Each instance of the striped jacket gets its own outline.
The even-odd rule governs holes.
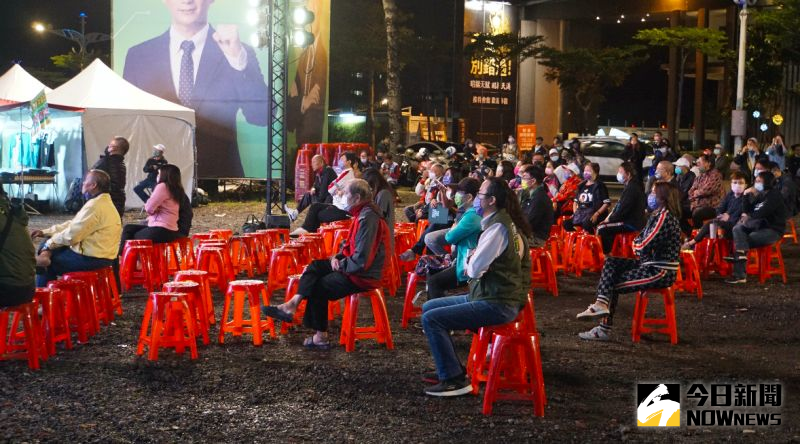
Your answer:
[[[648,220],[645,227],[634,240],[633,249],[638,255],[642,264],[673,271],[677,271],[679,264],[679,259],[681,242],[680,237],[680,225],[678,219],[669,213],[665,208],[661,208],[652,214]]]

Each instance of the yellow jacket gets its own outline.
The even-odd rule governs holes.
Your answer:
[[[108,193],[103,193],[87,201],[72,220],[51,227],[43,231],[44,235],[51,236],[46,244],[49,249],[69,246],[75,253],[96,258],[113,259],[117,258],[122,229],[119,215]]]

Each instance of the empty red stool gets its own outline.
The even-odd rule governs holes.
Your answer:
[[[78,280],[67,281],[63,280],[56,280],[48,283],[48,288],[60,291],[66,305],[66,312],[71,332],[77,333],[79,343],[88,343],[88,339],[99,331],[99,323],[96,312],[94,299],[86,282]]]
[[[321,226],[318,231],[318,234],[322,236],[324,247],[325,254],[329,257],[335,254],[334,247],[334,239],[337,228],[332,226]]]
[[[491,355],[483,402],[483,415],[491,415],[495,401],[507,399],[516,400],[533,401],[534,415],[540,417],[544,416],[545,400],[544,386],[538,336],[517,325],[495,329]],[[514,393],[505,393],[509,389]]]
[[[266,291],[267,293],[267,299],[271,297],[273,292],[279,289],[286,288],[289,276],[295,274],[300,274],[300,268],[297,262],[295,250],[281,247],[273,249],[271,253],[270,264],[268,272]]]
[[[180,271],[180,263],[179,248],[177,244],[171,242],[154,244],[154,249],[156,257],[156,265],[158,269],[161,282],[166,282],[178,271]]]
[[[345,345],[346,352],[352,352],[355,348],[355,341],[363,339],[376,339],[378,343],[385,344],[388,350],[394,349],[391,330],[386,309],[385,301],[381,289],[374,289],[350,295],[345,298],[345,308],[342,323],[340,338],[340,344]],[[359,300],[362,296],[370,299],[374,322],[373,326],[357,327],[358,310]]]
[[[531,269],[531,288],[542,288],[551,293],[554,297],[558,297],[558,285],[554,266],[552,258],[549,252],[546,248],[541,247],[539,248],[530,248],[530,252],[532,264]]]
[[[40,368],[40,360],[47,359],[47,353],[39,319],[38,310],[39,304],[34,301],[14,306],[0,309],[0,360],[19,359],[27,359],[29,368],[35,370]]]
[[[308,245],[294,240],[283,246],[283,248],[288,249],[294,250],[296,253],[296,259],[299,266],[303,267],[309,264],[312,260],[310,251]]]
[[[288,242],[290,238],[288,229],[270,228],[272,229],[260,230],[259,229],[259,233],[264,233],[269,241],[271,248],[279,247]]]
[[[209,230],[209,232],[216,235],[221,239],[226,241],[230,241],[230,240],[233,236],[233,231],[229,229],[211,229],[213,230]]]
[[[191,269],[195,266],[194,247],[191,237],[186,237],[176,239],[172,242],[178,253],[180,270],[186,270]]]
[[[409,320],[419,316],[422,312],[422,309],[414,306],[413,299],[417,291],[417,284],[426,280],[425,276],[420,276],[415,272],[412,271],[407,274],[407,281],[402,315],[401,318],[401,328],[407,328]]]
[[[221,291],[225,291],[228,283],[233,279],[229,257],[222,248],[218,247],[201,246],[198,251],[197,258],[197,268],[208,273],[209,280],[212,285],[216,285]]]
[[[100,283],[110,290],[110,293],[112,308],[118,316],[123,314],[121,298],[114,274],[113,267],[109,266],[96,270]]]
[[[255,257],[245,238],[239,236],[235,236],[230,239],[229,246],[233,270],[234,275],[238,275],[239,273],[246,272],[248,277],[252,278],[254,274]]]
[[[183,354],[186,348],[189,348],[191,359],[197,359],[198,355],[197,350],[195,328],[196,323],[188,297],[185,293],[175,293],[153,292],[149,296],[145,309],[137,346],[137,355],[143,355],[145,346],[149,347],[148,360],[158,360],[158,350],[163,347],[174,348],[177,354]]]
[[[636,258],[635,254],[633,250],[633,242],[639,232],[624,232],[616,235],[614,241],[612,248],[611,256],[627,258]]]
[[[114,305],[111,296],[111,290],[105,282],[105,280],[101,281],[99,273],[94,271],[84,271],[80,272],[71,272],[63,275],[62,279],[67,281],[74,280],[84,281],[89,286],[89,291],[95,302],[95,307],[97,315],[97,319],[105,325],[108,325],[114,318]]]
[[[780,239],[773,244],[755,248],[748,251],[748,261],[746,269],[747,274],[756,275],[759,277],[759,281],[762,285],[770,276],[778,276],[782,278],[782,282],[786,284],[787,280],[784,261],[782,255],[781,246],[783,239]]]
[[[185,270],[177,273],[174,279],[176,282],[191,281],[199,284],[201,293],[203,295],[204,305],[206,309],[208,322],[211,325],[216,324],[214,306],[208,274],[206,271],[198,270]]]
[[[56,344],[60,342],[64,342],[66,349],[73,349],[67,306],[67,301],[64,294],[59,289],[51,288],[37,288],[34,299],[42,306],[42,316],[43,334],[48,354],[53,356],[56,351]]]
[[[226,333],[230,333],[234,336],[241,336],[245,333],[251,334],[253,338],[253,345],[260,346],[263,342],[263,333],[269,331],[271,338],[276,336],[273,319],[269,318],[261,319],[261,301],[266,300],[265,304],[269,304],[269,296],[266,292],[264,282],[257,280],[237,280],[229,283],[225,296],[224,306],[221,320],[218,340],[220,344],[224,344],[224,337]],[[249,311],[249,319],[244,319],[245,303]]]
[[[694,251],[690,250],[683,250],[680,255],[681,265],[678,269],[676,280],[673,286],[676,291],[681,291],[689,293],[693,293],[697,295],[698,299],[702,299],[703,293],[702,284],[700,278],[700,271],[695,256]]]
[[[577,277],[581,277],[584,270],[598,273],[602,270],[604,262],[604,257],[602,249],[602,244],[600,240],[597,236],[585,233],[576,236],[575,246],[574,265],[573,269]]]
[[[160,281],[159,274],[155,268],[157,264],[153,246],[141,245],[126,246],[124,249],[120,267],[120,279],[124,291],[130,290],[135,285],[141,285],[148,291],[152,291],[160,286]]]
[[[555,271],[562,271],[566,273],[567,269],[567,263],[565,251],[566,243],[559,237],[555,236],[551,236],[548,240],[545,247],[549,249],[549,250]]]
[[[168,293],[183,293],[187,295],[189,306],[192,311],[192,316],[195,321],[195,332],[201,334],[204,346],[209,344],[209,326],[207,313],[201,289],[200,284],[192,281],[179,281],[177,282],[168,282],[163,285],[162,291]]]
[[[709,237],[703,239],[695,245],[694,251],[697,264],[702,278],[707,278],[712,271],[724,277],[732,275],[732,265],[723,259],[728,255],[730,257],[732,241],[719,236],[713,239]]]
[[[268,268],[268,251],[259,234],[255,233],[245,233],[241,235],[242,240],[246,245],[252,256],[253,264],[258,273],[263,274],[267,272]]]
[[[323,239],[317,239],[304,235],[299,238],[294,242],[305,245],[309,254],[310,260],[319,260],[329,258],[325,254],[324,250],[321,245]],[[315,232],[310,234],[316,234]]]
[[[783,237],[784,239],[788,239],[792,240],[794,244],[798,244],[798,238],[795,221],[792,217],[787,220],[787,228],[786,232]]]
[[[672,288],[664,288],[662,289],[652,289],[638,292],[636,296],[636,301],[634,310],[632,330],[632,336],[633,342],[638,343],[643,333],[659,333],[669,336],[671,344],[677,344],[678,338],[675,307],[674,292]],[[646,313],[649,297],[656,294],[663,296],[665,318],[647,318]]]

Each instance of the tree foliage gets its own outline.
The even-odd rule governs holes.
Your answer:
[[[542,43],[545,38],[537,35],[521,37],[511,33],[490,34],[486,33],[471,33],[466,36],[471,40],[464,48],[464,53],[467,58],[484,61],[497,68],[506,60],[516,60],[520,62],[532,57],[536,57],[541,54],[543,47]]]
[[[692,51],[698,51],[709,57],[718,58],[728,58],[733,56],[732,52],[727,49],[728,42],[727,35],[722,31],[711,28],[683,27],[678,27],[645,29],[638,31],[634,38],[651,46],[674,47],[684,49],[687,56]]]
[[[783,90],[784,78],[784,67],[788,64],[800,64],[800,0],[776,0],[773,6],[752,11],[748,24],[748,43],[747,47],[745,101],[748,107],[760,107],[771,111],[777,110]],[[795,94],[800,93],[800,82],[789,87],[789,92]]]
[[[538,62],[546,67],[545,80],[557,83],[563,94],[573,99],[583,111],[582,129],[588,128],[589,124],[588,113],[591,109],[604,101],[609,88],[620,87],[633,68],[647,59],[647,55],[643,53],[641,46],[630,46],[625,48],[607,47],[599,49],[587,48],[575,48],[560,50],[544,46]]]

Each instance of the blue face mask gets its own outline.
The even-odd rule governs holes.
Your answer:
[[[675,167],[675,174],[678,175],[682,174],[683,171],[681,167]]]
[[[759,192],[763,192],[764,190],[764,186],[763,182],[757,182],[754,184],[754,188]]]
[[[483,199],[481,196],[476,196],[474,200],[473,201],[473,205],[472,205],[476,212],[479,216],[483,217],[484,213],[484,209],[481,207],[481,203]]]
[[[93,198],[94,196],[87,192],[83,193],[83,195],[84,201],[87,201]]]
[[[655,194],[652,193],[648,195],[647,199],[647,203],[648,207],[651,211],[656,209],[658,205],[657,200]]]
[[[443,176],[442,181],[442,182],[444,185],[448,185],[452,183],[452,178],[453,177],[445,175],[447,176]]]
[[[621,174],[623,173],[617,173],[616,177],[617,181],[621,184],[623,184],[625,183],[624,176]]]

